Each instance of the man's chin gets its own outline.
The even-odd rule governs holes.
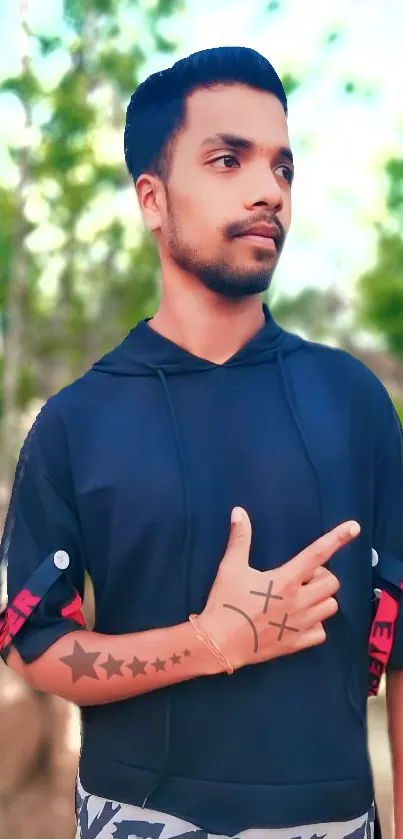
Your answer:
[[[234,276],[200,275],[199,279],[207,288],[223,297],[233,299],[240,299],[244,297],[257,295],[266,292],[270,285],[271,279],[271,275],[267,274],[256,276],[247,276],[247,274]]]
[[[266,277],[264,281],[258,282],[232,282],[228,280],[218,280],[216,279],[208,281],[204,279],[202,281],[204,285],[216,294],[231,300],[239,300],[244,297],[251,297],[257,294],[262,294],[269,288],[270,282],[270,278]]]

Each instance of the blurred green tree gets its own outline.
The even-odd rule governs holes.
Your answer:
[[[22,136],[19,145],[9,150],[18,172],[16,190],[2,188],[0,194],[2,225],[0,236],[0,257],[1,263],[0,288],[3,346],[1,365],[2,376],[1,399],[2,419],[0,445],[0,506],[6,503],[13,472],[14,457],[18,443],[18,431],[20,387],[24,378],[24,321],[29,309],[32,281],[38,276],[39,266],[26,249],[26,240],[31,228],[26,212],[27,194],[32,176],[29,146],[29,139],[33,124],[33,106],[41,93],[40,85],[32,70],[28,47],[29,32],[24,13],[24,6],[21,2],[21,70],[19,76],[6,79],[0,88],[6,93],[12,93],[18,97],[23,116]]]
[[[389,160],[386,166],[386,173],[388,178],[387,207],[388,214],[386,223],[377,225],[378,237],[377,259],[375,265],[359,279],[360,301],[358,316],[361,323],[367,328],[382,337],[388,350],[403,360],[403,159],[394,158]]]
[[[284,327],[304,333],[311,340],[330,343],[341,347],[364,361],[385,383],[403,419],[403,158],[393,158],[386,163],[385,169],[388,185],[386,204],[386,222],[377,224],[378,246],[376,263],[357,280],[355,300],[349,303],[338,293],[331,289],[323,291],[315,287],[305,289],[292,298],[281,294],[275,300],[270,290],[267,299],[275,316]],[[345,95],[365,98],[373,94],[371,87],[347,77],[341,79]],[[324,35],[323,41],[326,51],[326,56],[331,57],[331,50],[338,50],[343,44],[343,31],[339,28],[330,28]],[[305,79],[284,74],[282,78],[287,94],[291,99],[294,92],[304,86]],[[276,14],[281,8],[281,0],[265,5],[269,14]],[[366,332],[366,338],[371,332],[376,340],[370,350],[362,339]]]
[[[45,36],[32,30],[22,3],[21,29],[25,40],[19,76],[3,80],[0,90],[17,98],[24,115],[24,137],[18,137],[8,151],[18,174],[18,188],[0,190],[3,228],[0,232],[0,299],[3,345],[2,364],[2,433],[0,451],[0,484],[6,497],[13,474],[15,459],[25,429],[20,429],[21,409],[29,405],[34,395],[40,403],[88,367],[101,354],[111,348],[133,324],[153,310],[158,292],[158,257],[149,237],[142,227],[135,196],[123,159],[123,131],[126,107],[147,60],[154,52],[171,53],[177,45],[166,35],[165,22],[184,8],[183,0],[159,0],[149,5],[137,0],[63,0],[64,20],[60,32]],[[47,67],[56,55],[63,68],[59,78],[47,77]]]

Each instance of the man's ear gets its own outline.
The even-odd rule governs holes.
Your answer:
[[[151,232],[157,232],[161,226],[161,215],[163,210],[164,200],[164,191],[163,186],[159,178],[146,174],[140,175],[135,184],[140,208],[146,225]]]

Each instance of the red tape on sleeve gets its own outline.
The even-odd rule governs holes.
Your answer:
[[[7,608],[0,617],[0,651],[9,644],[11,639],[9,629],[9,623],[8,612]]]
[[[12,603],[7,608],[0,621],[0,650],[6,648],[11,642],[13,638],[31,615],[38,604],[41,598],[33,594],[27,589],[23,589],[17,595]]]
[[[374,696],[378,695],[381,679],[385,672],[392,650],[395,631],[395,627],[399,609],[398,601],[391,596],[388,592],[382,591],[380,596],[378,605],[372,625],[370,634],[369,653],[369,677],[368,696]]]
[[[61,617],[68,618],[78,623],[85,628],[85,620],[81,609],[82,607],[82,602],[80,597],[78,593],[77,594],[72,601],[61,609]]]

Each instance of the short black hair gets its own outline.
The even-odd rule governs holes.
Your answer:
[[[127,167],[134,183],[142,173],[154,174],[165,181],[169,178],[170,158],[170,147],[175,136],[185,124],[187,97],[196,90],[223,83],[233,84],[242,83],[254,88],[272,93],[280,100],[286,115],[288,114],[286,93],[278,74],[267,59],[251,48],[226,46],[199,51],[181,59],[165,70],[152,74],[137,87],[131,98],[127,109],[124,136],[124,154]]]

